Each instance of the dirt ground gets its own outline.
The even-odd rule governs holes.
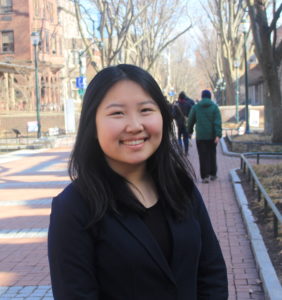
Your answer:
[[[256,195],[252,190],[251,186],[247,180],[245,175],[242,171],[238,171],[238,175],[239,175],[242,181],[243,188],[249,203],[249,207],[251,210],[262,235],[269,254],[270,258],[275,269],[278,277],[282,285],[282,232],[281,227],[279,234],[277,238],[274,237],[273,228],[272,217],[270,213],[265,216],[263,206],[263,202],[258,202]],[[281,212],[282,208],[281,202],[278,206]]]
[[[265,243],[271,260],[281,284],[282,284],[282,227],[280,224],[278,237],[274,237],[273,224],[273,217],[270,212],[265,215],[263,201],[258,202],[257,195],[257,191],[253,191],[250,183],[247,179],[247,177],[240,169],[237,173],[241,179],[243,188],[249,203],[249,207],[252,212]],[[279,164],[271,167],[271,165],[265,166],[254,166],[257,175],[262,184],[271,198],[275,203],[278,209],[282,214],[282,165]],[[270,142],[270,138],[266,138],[261,134],[252,134],[250,135],[236,136],[234,140],[241,141],[251,141],[249,142],[261,141]],[[258,151],[277,152],[281,152],[281,145],[279,148],[268,145],[259,149],[248,149],[248,151]],[[240,144],[233,147],[232,151],[237,152],[246,151],[244,145],[240,146]]]

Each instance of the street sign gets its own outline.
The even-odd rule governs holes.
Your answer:
[[[27,131],[30,132],[37,132],[38,130],[38,125],[37,121],[31,121],[27,122]]]
[[[86,87],[86,83],[87,85],[86,81],[86,77],[84,76],[79,76],[81,77],[76,77],[76,88],[81,89],[85,89]]]
[[[85,89],[78,89],[78,93],[80,96],[84,96],[85,92]]]

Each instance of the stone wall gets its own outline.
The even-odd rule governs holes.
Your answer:
[[[24,136],[28,135],[27,129],[27,122],[36,121],[36,112],[32,113],[18,113],[0,114],[0,137],[10,136],[14,136],[16,135],[12,132],[12,128],[18,129],[21,133]],[[43,136],[47,133],[49,128],[53,128],[56,127],[63,130],[65,129],[64,117],[64,113],[46,113],[42,112],[40,115],[41,125],[41,129]],[[78,125],[79,117],[79,113],[76,116],[76,126]],[[37,135],[31,133],[29,135]]]

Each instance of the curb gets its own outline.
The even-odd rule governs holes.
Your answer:
[[[220,141],[221,147],[223,154],[229,156],[240,157],[241,153],[233,152],[231,152],[229,151],[224,139],[225,138],[221,138]]]
[[[259,229],[251,212],[248,207],[248,202],[242,186],[241,181],[239,177],[235,171],[239,169],[232,169],[229,173],[231,178],[232,184],[234,189],[235,197],[240,208],[243,219],[245,223],[250,240],[252,248],[262,281],[264,290],[266,295],[266,298],[270,300],[281,300],[282,291],[282,287],[278,278],[275,270],[269,256],[265,245]]]

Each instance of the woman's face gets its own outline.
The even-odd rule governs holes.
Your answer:
[[[105,155],[108,164],[116,171],[121,171],[128,167],[136,166],[145,164],[147,159],[155,152],[161,143],[162,137],[163,119],[159,107],[152,97],[143,90],[141,86],[134,82],[129,80],[124,80],[115,84],[107,93],[103,99],[97,110],[96,119],[97,137],[101,148]]]

